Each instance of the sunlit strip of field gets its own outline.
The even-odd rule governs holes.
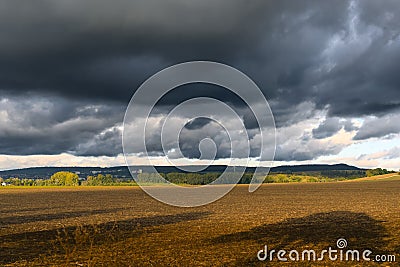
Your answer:
[[[351,182],[369,181],[376,181],[380,180],[391,181],[399,181],[400,179],[400,175],[397,173],[392,173],[390,174],[380,175],[368,177],[359,178],[351,180],[348,180],[348,182],[353,181]]]

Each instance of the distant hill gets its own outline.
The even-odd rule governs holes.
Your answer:
[[[131,179],[132,177],[127,166],[117,166],[115,167],[38,167],[19,169],[0,171],[0,177],[7,178],[14,177],[40,179],[47,179],[56,172],[63,171],[67,171],[76,173],[81,177],[86,177],[90,175],[104,174],[110,174],[115,177]],[[336,171],[365,171],[365,169],[361,169],[357,167],[344,164],[326,165],[328,164],[313,164],[311,165],[303,165],[281,166],[271,168],[270,172],[281,173],[317,172]],[[212,165],[201,171],[201,173],[214,172],[223,172],[227,167],[231,172],[236,168],[232,167],[229,167],[225,165]],[[161,173],[184,172],[176,167],[170,166],[155,166],[156,170]],[[131,168],[137,172],[153,172],[153,168],[150,166],[132,166]],[[186,169],[190,170],[194,170],[200,166],[185,166]],[[247,167],[245,172],[254,172],[255,168],[253,167]],[[261,171],[268,171],[268,168],[261,168]]]
[[[362,171],[367,169],[363,169],[345,164],[336,164],[332,165],[322,164],[313,164],[311,165],[302,165],[282,166],[274,167],[270,170],[273,172],[311,172],[330,171]]]

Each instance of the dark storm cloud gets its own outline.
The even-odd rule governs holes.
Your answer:
[[[110,136],[110,132],[115,133],[116,127],[122,119],[124,109],[118,105],[106,105],[93,102],[90,104],[83,102],[73,102],[57,97],[49,98],[45,99],[32,96],[25,99],[18,97],[10,97],[0,99],[0,150],[2,154],[17,155],[42,154],[57,154],[65,152],[81,155],[114,155],[121,153],[120,144],[120,134]],[[106,145],[110,146],[110,150],[100,148]],[[102,144],[98,141],[108,141]],[[119,146],[113,146],[116,142]],[[114,138],[113,142],[109,141]]]
[[[202,156],[199,146],[202,140],[208,138],[215,143],[216,153],[216,158],[229,158],[231,154],[230,140],[228,135],[223,127],[217,123],[208,119],[204,120],[200,119],[201,122],[196,126],[201,125],[201,127],[189,128],[185,127],[181,132],[179,138],[179,146],[184,156],[190,158],[199,158]]]
[[[192,59],[219,59],[228,58],[236,48],[251,39],[255,32],[247,30],[256,26],[252,20],[245,20],[248,15],[260,17],[258,6],[247,5],[243,0],[232,6],[210,1],[192,2],[189,6],[179,1],[149,1],[87,1],[83,2],[67,1],[41,1],[34,3],[30,1],[18,4],[13,1],[3,2],[0,12],[3,39],[0,48],[3,65],[0,67],[3,74],[0,81],[3,89],[22,90],[36,90],[76,97],[95,97],[127,101],[136,87],[153,73],[175,63]],[[225,10],[224,23],[221,23],[221,9]],[[241,38],[237,38],[237,34],[241,34]]]
[[[24,103],[20,113],[9,120],[2,119],[0,154],[51,154],[65,152],[82,155],[120,154],[118,124],[122,122],[123,111],[134,91],[143,81],[159,70],[176,63],[193,60],[212,60],[232,65],[250,76],[262,90],[269,101],[278,127],[285,127],[305,120],[324,109],[331,118],[347,118],[371,115],[381,117],[400,108],[400,36],[400,4],[397,0],[333,1],[190,1],[171,0],[167,1],[144,0],[140,1],[94,1],[61,0],[57,1],[5,1],[0,2],[0,92],[2,97],[7,96],[17,99],[13,103]],[[250,112],[231,96],[210,87],[193,86],[170,96],[162,105],[171,106],[201,90],[236,106],[249,130],[258,126]],[[389,126],[375,127],[373,134],[364,125],[356,135],[355,140],[382,136],[400,131]],[[337,132],[338,127],[328,118],[325,124],[315,129],[314,138],[327,137]],[[293,152],[288,159],[306,159],[324,152]],[[349,121],[339,126],[348,131],[357,129]],[[51,104],[31,98],[30,95],[52,100]],[[335,147],[325,152],[338,151]],[[12,107],[5,106],[9,112]]]
[[[199,117],[192,120],[185,125],[185,128],[189,130],[196,130],[200,129],[212,121],[211,119],[203,117]]]
[[[393,75],[398,68],[399,47],[396,42],[399,26],[399,4],[390,1],[377,7],[374,1],[355,2],[354,7],[347,1],[324,2],[320,1],[254,1],[250,4],[246,1],[207,1],[184,3],[180,1],[122,1],[27,1],[22,2],[3,1],[0,10],[2,41],[0,45],[0,55],[2,59],[0,83],[1,89],[24,93],[28,90],[59,94],[80,98],[84,97],[120,100],[125,104],[137,86],[156,71],[175,63],[197,59],[221,61],[239,68],[254,78],[269,99],[276,99],[283,104],[297,104],[303,101],[314,100],[320,109],[330,104],[329,111],[337,115],[372,114],[399,107],[399,95],[396,89],[399,84],[398,75]],[[352,29],[348,25],[355,15],[359,17],[354,28],[362,42],[366,42],[359,53],[351,42]],[[332,41],[336,36],[343,46],[328,51]],[[375,97],[383,91],[391,97],[391,102]],[[323,67],[328,63],[334,66],[329,71]],[[387,45],[392,39],[393,43],[391,47]]]
[[[115,126],[100,133],[99,133],[85,143],[80,142],[76,147],[73,152],[74,155],[83,156],[116,156],[122,152],[121,129]]]

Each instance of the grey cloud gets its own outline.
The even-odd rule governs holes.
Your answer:
[[[146,132],[146,147],[148,155],[166,156],[175,159],[181,155],[176,150],[181,150],[183,156],[192,159],[198,159],[202,155],[205,159],[214,154],[206,150],[211,147],[208,141],[205,143],[203,155],[199,146],[203,140],[210,139],[215,145],[216,151],[215,155],[217,159],[224,158],[230,158],[234,152],[237,157],[243,158],[248,157],[247,152],[248,141],[243,134],[239,125],[235,121],[228,117],[224,117],[222,126],[217,121],[221,121],[221,118],[214,118],[217,120],[207,120],[207,123],[202,126],[188,129],[187,127],[179,128],[189,120],[184,117],[170,117],[166,123],[165,118],[158,116],[148,118],[148,128]],[[127,125],[124,131],[126,135],[124,139],[129,147],[125,147],[125,151],[132,154],[141,155],[142,150],[138,143],[142,141],[142,132],[136,128],[141,123],[134,120],[131,124]],[[251,130],[250,138],[256,137],[256,130]],[[252,149],[251,154],[259,153],[259,148]],[[178,129],[179,136],[174,136],[175,129]],[[161,143],[161,134],[162,130],[164,135],[163,143]],[[168,124],[168,128],[162,126]],[[230,130],[229,135],[226,129]]]
[[[80,143],[76,146],[72,152],[72,154],[80,156],[115,156],[122,153],[122,142],[121,138],[122,134],[120,128],[115,126],[100,133],[99,133],[90,139],[85,143]]]
[[[298,103],[291,103],[293,104],[284,103],[284,101],[271,101],[271,108],[273,112],[275,119],[276,125],[278,128],[293,125],[297,123],[311,118],[316,115],[315,104],[309,101],[302,102]]]
[[[212,120],[208,118],[200,117],[201,118],[196,118],[188,122],[185,126],[186,129],[191,130],[196,130],[200,129],[212,121]]]
[[[2,98],[0,102],[0,153],[4,154],[15,155],[44,154],[57,154],[67,152],[74,154],[80,154],[81,144],[94,140],[96,146],[101,146],[100,141],[109,142],[99,137],[107,137],[107,131],[103,134],[104,131],[115,126],[118,121],[122,120],[123,114],[123,109],[119,106],[114,106],[95,103],[77,102],[72,102],[58,98],[47,99],[34,97],[23,99],[19,97],[10,97],[8,98]],[[109,148],[107,155],[122,153],[120,145]]]
[[[381,159],[388,160],[395,159],[400,157],[400,147],[397,147],[397,146],[390,149],[381,151],[375,153],[369,154],[362,154],[359,156],[358,156],[357,160],[372,160]]]
[[[313,160],[321,156],[328,155],[335,155],[339,153],[344,147],[344,145],[317,142],[312,140],[305,140],[301,138],[300,139],[283,143],[283,144],[277,144],[275,160],[280,161],[300,161]]]
[[[217,151],[216,156],[218,158],[229,158],[231,155],[231,148],[230,141],[229,137],[223,127],[216,123],[212,121],[205,124],[202,128],[192,129],[183,128],[179,137],[179,146],[184,156],[190,158],[200,158],[201,154],[199,145],[202,139],[212,139],[216,146]]]
[[[343,127],[343,126],[340,122],[339,118],[329,118],[324,121],[316,128],[312,130],[313,137],[317,139],[321,139],[333,136],[335,134],[340,131]]]
[[[348,132],[354,131],[359,129],[359,127],[354,124],[351,120],[346,120],[343,122],[344,130]]]
[[[363,140],[371,138],[377,138],[390,136],[392,134],[400,134],[400,125],[397,123],[400,119],[400,114],[390,114],[383,117],[377,118],[367,118],[362,125],[353,139],[356,140]]]
[[[317,139],[312,137],[313,135],[312,130],[307,129],[310,125],[304,121],[297,124],[277,129],[277,138],[275,160],[280,161],[299,161],[314,160],[321,156],[336,155],[341,152],[343,148],[347,147],[347,142],[338,142],[327,139]],[[268,145],[265,149],[272,149]]]
[[[400,147],[395,147],[387,151],[386,156],[385,154],[384,159],[395,159],[400,157]]]
[[[349,132],[353,131],[358,130],[358,127],[350,120],[346,120],[340,119],[337,117],[328,117],[316,128],[312,129],[312,134],[313,138],[320,139],[322,139],[330,137],[334,135],[339,132],[343,127],[345,131]]]

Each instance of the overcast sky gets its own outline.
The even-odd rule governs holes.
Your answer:
[[[133,93],[147,78],[166,67],[183,62],[195,60],[208,60],[228,64],[247,74],[260,88],[269,102],[274,115],[277,128],[276,164],[327,163],[347,163],[362,167],[384,167],[398,170],[400,166],[400,6],[399,0],[327,1],[196,1],[178,0],[156,1],[152,0],[134,1],[71,0],[27,1],[2,0],[0,7],[0,169],[35,166],[52,166],[79,165],[102,166],[123,165],[121,135],[124,112]],[[223,101],[234,108],[243,119],[249,134],[251,147],[250,154],[255,157],[259,151],[257,140],[257,126],[251,113],[242,101],[222,88],[199,84],[178,88],[158,105],[150,121],[154,128],[148,148],[158,164],[168,164],[159,145],[159,126],[166,114],[178,103],[196,96],[210,96]],[[211,137],[218,147],[216,163],[224,163],[229,156],[229,142],[219,124],[200,119],[186,126],[180,137],[183,154],[188,157],[199,157],[198,142],[205,137]],[[133,157],[138,165],[143,162],[139,154]],[[175,121],[187,119],[183,113]],[[228,116],[224,121],[233,124]],[[168,156],[175,157],[172,149]]]

